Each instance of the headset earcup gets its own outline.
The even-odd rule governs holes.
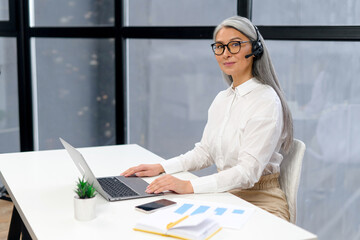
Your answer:
[[[254,56],[255,59],[259,59],[262,56],[263,52],[263,47],[261,42],[259,41],[261,40],[253,42],[252,47],[252,52]]]
[[[254,60],[256,60],[260,58],[262,56],[263,52],[263,46],[259,36],[260,35],[259,32],[258,28],[254,25],[254,28],[256,32],[257,37],[256,42],[255,40],[252,44],[252,53],[254,56]]]

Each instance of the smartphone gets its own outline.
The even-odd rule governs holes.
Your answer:
[[[174,204],[176,204],[176,202],[169,200],[165,199],[162,199],[154,201],[144,204],[140,204],[142,205],[135,206],[135,209],[146,213],[151,213],[159,209],[163,209]]]

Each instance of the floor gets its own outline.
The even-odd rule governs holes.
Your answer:
[[[7,239],[8,233],[11,217],[13,207],[13,203],[8,201],[2,200],[0,200],[0,240],[4,240]]]

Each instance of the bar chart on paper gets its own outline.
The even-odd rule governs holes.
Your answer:
[[[207,214],[209,217],[214,219],[219,222],[222,227],[230,228],[239,229],[244,225],[251,216],[255,210],[254,208],[240,208],[235,205],[219,205],[209,202],[201,202],[190,200],[192,201],[181,199],[174,199],[178,204],[167,211],[172,211],[177,214],[185,216],[191,216],[199,214]]]

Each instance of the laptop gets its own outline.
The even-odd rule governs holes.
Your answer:
[[[154,194],[149,194],[145,192],[146,188],[149,184],[141,178],[135,177],[114,176],[108,177],[96,178],[80,152],[60,137],[60,140],[64,147],[67,151],[77,167],[86,180],[94,186],[98,193],[102,195],[106,200],[111,201],[115,201],[132,199],[139,198],[158,196],[164,193]]]

